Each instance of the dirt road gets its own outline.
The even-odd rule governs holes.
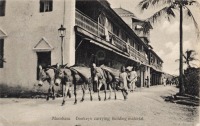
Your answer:
[[[45,99],[4,99],[0,99],[0,126],[65,126],[128,126],[196,126],[199,121],[199,107],[194,107],[166,102],[164,100],[164,96],[170,96],[171,94],[175,94],[178,90],[177,88],[170,86],[162,87],[164,86],[154,86],[154,87],[138,89],[134,92],[129,94],[127,101],[124,101],[121,92],[117,93],[118,100],[113,99],[106,101],[98,101],[96,92],[93,95],[95,99],[91,102],[89,99],[89,94],[86,94],[86,98],[84,102],[73,105],[74,97],[73,97],[67,101],[65,106],[61,106],[61,97],[55,100],[45,101]],[[81,98],[81,92],[79,92],[79,101]],[[103,91],[101,94],[103,100]]]

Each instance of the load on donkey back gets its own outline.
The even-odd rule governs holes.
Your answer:
[[[81,101],[84,101],[85,92],[85,88],[87,84],[90,94],[90,99],[92,102],[92,95],[91,91],[93,86],[93,82],[97,82],[99,86],[98,87],[98,99],[101,100],[100,96],[99,91],[102,85],[105,85],[105,87],[108,85],[110,92],[109,98],[107,99],[111,99],[111,95],[112,89],[114,89],[115,97],[116,100],[116,91],[117,79],[118,75],[115,73],[120,73],[118,72],[113,72],[114,69],[104,66],[97,67],[94,64],[92,68],[81,66],[73,66],[69,67],[66,65],[62,66],[58,65],[53,65],[55,66],[50,66],[46,68],[43,68],[40,66],[39,78],[38,85],[42,86],[45,80],[49,83],[49,88],[48,90],[47,101],[51,95],[51,91],[52,93],[53,99],[55,99],[54,85],[58,86],[61,84],[63,87],[63,98],[62,105],[66,104],[65,103],[66,97],[70,90],[69,90],[72,85],[74,88],[75,101],[74,104],[78,103],[77,102],[77,92],[76,94],[77,89],[77,85],[81,86],[83,93]],[[106,88],[105,88],[104,93],[105,91],[105,99],[103,100],[106,100]]]

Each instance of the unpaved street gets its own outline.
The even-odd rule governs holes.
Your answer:
[[[121,92],[117,93],[118,100],[112,99],[108,101],[97,101],[97,93],[92,94],[94,98],[93,102],[89,101],[89,94],[86,94],[86,100],[82,103],[78,102],[78,105],[73,105],[74,97],[73,97],[67,101],[65,106],[61,106],[61,97],[55,100],[45,101],[45,99],[4,99],[0,99],[0,126],[65,126],[118,126],[196,126],[199,116],[199,107],[195,107],[183,105],[180,105],[164,101],[164,96],[170,96],[171,94],[175,94],[178,90],[177,88],[170,86],[162,87],[164,86],[154,86],[154,87],[138,89],[133,93],[129,93],[128,101],[123,100]],[[81,96],[81,92],[79,92],[79,101]],[[101,94],[103,100],[103,91]]]

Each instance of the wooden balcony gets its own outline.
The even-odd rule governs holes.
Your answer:
[[[162,71],[162,66],[155,63],[150,63],[150,65],[154,67],[156,69]]]
[[[148,60],[145,55],[140,52],[133,47],[131,46],[129,46],[130,54],[130,56],[136,58],[134,59],[139,59],[137,60],[144,62],[142,63],[148,64]]]
[[[105,30],[105,28],[100,24],[94,20],[89,17],[78,10],[76,10],[76,15],[75,22],[76,26],[77,26],[83,29],[93,35],[97,37],[105,40],[105,42],[106,42],[114,46],[120,50],[124,52],[127,52],[129,50],[130,55],[136,59],[136,58],[144,63],[148,64],[148,61],[144,55],[138,51],[133,47],[129,45],[126,44],[128,43],[124,41],[116,35],[110,31],[108,31],[109,39],[110,40],[106,40]]]

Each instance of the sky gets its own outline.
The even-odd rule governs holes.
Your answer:
[[[157,22],[153,24],[152,23],[153,28],[150,33],[150,44],[153,48],[153,49],[161,58],[164,61],[163,66],[163,71],[170,74],[177,75],[179,74],[179,62],[174,60],[180,59],[179,58],[179,19],[179,11],[175,11],[175,13],[176,17],[171,20],[170,22],[165,18],[164,18]],[[184,53],[187,49],[191,50],[189,49],[195,50],[197,54],[196,58],[200,60],[200,36],[198,39],[197,36],[194,26],[193,21],[189,18],[187,16],[183,15],[183,51]],[[138,3],[142,0],[108,0],[108,1],[111,5],[112,8],[117,8],[121,7],[122,8],[130,11],[134,13],[137,17],[141,19],[145,19],[149,17],[161,8],[160,6],[151,8],[142,12],[140,10],[138,6],[137,7]],[[194,5],[191,7],[189,7],[195,19],[199,25],[199,30],[200,28],[200,6],[199,8]],[[192,62],[197,65],[196,66],[200,67],[200,62],[198,61],[194,61],[196,62]],[[186,67],[186,65],[184,65],[184,70]],[[196,0],[199,2],[200,4],[200,0]]]

